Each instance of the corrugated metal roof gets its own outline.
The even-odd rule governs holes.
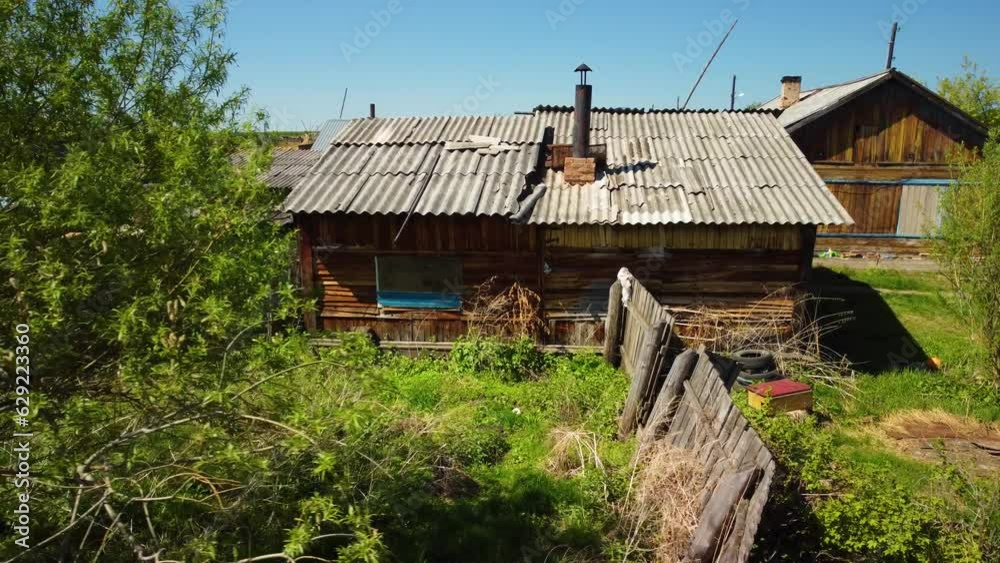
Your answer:
[[[546,107],[534,114],[503,117],[459,117],[358,119],[342,129],[323,157],[285,202],[291,212],[406,213],[413,207],[415,213],[427,215],[471,214],[509,216],[519,211],[527,196],[543,182],[547,188],[526,217],[535,224],[653,224],[692,223],[849,224],[851,219],[816,174],[772,112],[655,112],[595,111],[592,116],[592,142],[607,144],[608,165],[596,182],[582,186],[565,185],[562,172],[540,169],[546,131],[555,144],[572,141],[572,111]],[[448,150],[444,143],[470,140],[470,135],[493,137],[516,148],[492,154],[477,150]]]
[[[792,127],[799,122],[814,115],[822,114],[841,105],[853,97],[886,80],[891,76],[892,71],[887,70],[852,81],[803,91],[801,92],[799,101],[783,111],[778,118],[779,123],[788,128]],[[780,95],[762,105],[762,109],[779,109]]]
[[[349,119],[330,119],[323,123],[318,131],[317,136],[310,150],[321,153],[325,151],[344,127],[352,121]]]
[[[543,181],[548,188],[528,220],[536,224],[588,223],[639,224],[695,223],[700,224],[850,224],[852,220],[771,113],[745,112],[661,112],[635,114],[605,113],[604,129],[595,129],[591,133],[607,145],[608,168],[593,184],[568,186],[561,172],[548,171]],[[553,113],[556,141],[571,138],[571,112]]]
[[[435,215],[469,214],[506,216],[518,211],[517,200],[528,188],[527,177],[535,171],[539,163],[543,126],[532,116],[505,117],[411,118],[358,119],[341,131],[318,163],[285,202],[288,211],[311,213],[336,212],[381,214],[406,213],[412,208],[416,214]],[[494,136],[510,146],[487,153],[477,150],[452,150],[445,148],[446,141],[468,141],[470,135]]]
[[[783,111],[779,116],[779,121],[788,131],[793,131],[815,120],[884,82],[894,80],[932,101],[983,135],[987,134],[987,128],[974,118],[915,79],[897,69],[893,68],[852,81],[803,91],[800,95],[800,101]],[[779,96],[762,105],[762,109],[778,110]]]
[[[774,187],[758,187],[692,188],[685,186],[658,188],[631,186],[611,188],[600,180],[592,184],[571,186],[562,182],[562,173],[550,171],[545,179],[556,187],[549,188],[535,207],[528,222],[534,224],[619,224],[624,225],[685,224],[845,224],[852,221],[834,197],[824,188],[827,194],[817,198],[816,189],[793,189]]]
[[[271,165],[269,170],[258,177],[272,188],[281,189],[292,189],[309,171],[319,158],[319,154],[311,151],[293,150],[274,150]],[[240,154],[233,157],[233,161],[238,167],[246,163],[246,155]]]
[[[522,115],[508,116],[417,117],[362,119],[354,120],[337,135],[337,142],[343,144],[373,145],[435,143],[451,141],[465,141],[471,135],[498,137],[506,142],[518,144],[541,142],[545,124],[534,116]]]

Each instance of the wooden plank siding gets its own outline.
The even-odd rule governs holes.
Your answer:
[[[855,225],[823,227],[819,232],[830,233],[848,233],[891,234],[896,233],[903,187],[899,185],[843,184],[830,184],[829,188],[842,204],[855,221]]]
[[[908,241],[908,237],[927,235],[928,212],[936,216],[936,199],[930,201],[929,187],[902,185],[907,180],[954,180],[957,171],[949,164],[952,155],[973,156],[985,142],[983,134],[954,115],[950,110],[896,81],[888,81],[839,108],[793,132],[793,139],[855,221],[855,225],[846,227],[820,227],[818,247],[848,252],[911,254],[926,250],[926,243]],[[859,240],[863,235],[875,235],[868,241]]]
[[[937,186],[903,186],[901,195],[900,214],[896,234],[903,236],[928,236],[938,224],[938,204],[941,188]]]
[[[473,302],[481,285],[495,277],[498,289],[517,282],[541,295],[548,343],[571,345],[597,345],[603,341],[609,287],[621,267],[627,267],[665,303],[686,306],[709,304],[741,310],[776,290],[800,281],[802,234],[798,226],[601,226],[541,227],[511,224],[505,220],[462,217],[412,217],[397,245],[392,243],[403,220],[397,216],[298,216],[297,225],[310,244],[300,247],[301,274],[314,286],[318,302],[316,329],[334,331],[367,328],[384,340],[446,342],[465,334],[476,311],[454,311],[387,309],[377,305],[375,257],[389,255],[452,256],[461,258],[463,303]],[[777,297],[776,306],[791,308],[789,300]]]
[[[985,140],[983,136],[946,110],[910,89],[893,81],[889,81],[825,116],[795,131],[792,136],[807,158],[814,164],[847,163],[857,165],[880,166],[899,164],[943,164],[948,162],[949,153],[954,150],[967,152],[981,146]]]

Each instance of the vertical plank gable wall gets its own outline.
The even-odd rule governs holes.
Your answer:
[[[937,187],[926,180],[941,180],[943,185],[955,175],[948,165],[949,155],[954,151],[970,154],[985,141],[981,134],[946,109],[906,86],[891,81],[877,87],[868,93],[793,133],[793,139],[857,223],[849,227],[820,228],[820,246],[855,251],[879,250],[900,253],[919,252],[925,245],[914,237],[926,237],[936,218]],[[911,180],[921,180],[921,185],[904,185]]]

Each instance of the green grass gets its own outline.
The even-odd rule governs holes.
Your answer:
[[[997,552],[996,538],[1000,536],[1000,504],[990,498],[998,480],[981,477],[971,466],[949,454],[949,458],[915,458],[896,446],[879,426],[887,417],[901,411],[938,410],[988,423],[1000,422],[1000,394],[981,377],[985,372],[984,356],[952,293],[938,273],[883,270],[819,269],[815,289],[824,296],[838,299],[824,304],[824,313],[852,308],[856,318],[838,334],[829,336],[827,344],[858,363],[859,373],[851,385],[842,389],[819,385],[814,390],[816,416],[801,422],[747,413],[774,452],[795,478],[791,495],[779,488],[778,497],[785,499],[772,519],[800,522],[799,526],[777,526],[776,535],[800,536],[793,541],[796,545],[821,544],[834,550],[845,549],[844,559],[887,560],[894,549],[904,546],[909,555],[900,560],[977,561]],[[904,534],[892,536],[896,523],[886,529],[884,522],[900,515],[913,526]],[[820,494],[796,504],[799,486]],[[927,369],[925,359],[937,357],[944,363],[940,372]],[[921,547],[918,537],[934,548]],[[800,525],[812,521],[814,527]]]
[[[858,465],[863,465],[875,469],[884,470],[895,477],[898,483],[910,491],[921,491],[932,485],[938,479],[939,473],[936,466],[911,458],[886,448],[884,444],[873,435],[834,427],[830,432],[836,458]]]
[[[936,272],[914,272],[881,268],[859,269],[833,266],[827,269],[831,272],[824,281],[828,283],[845,282],[854,282],[866,284],[878,289],[932,292],[946,292],[951,290],[949,283],[942,275]]]
[[[550,562],[571,556],[585,559],[606,558],[617,552],[616,517],[613,508],[626,492],[635,442],[616,440],[616,421],[629,387],[627,377],[594,354],[555,356],[538,353],[529,342],[508,343],[486,342],[459,342],[450,355],[413,358],[381,353],[361,363],[356,376],[375,387],[370,400],[412,421],[414,427],[428,428],[443,446],[441,465],[457,467],[455,484],[441,486],[450,492],[432,497],[421,496],[412,518],[421,523],[410,532],[386,536],[392,552],[422,554],[406,560],[489,561],[523,560],[527,548],[530,560],[543,560],[558,547]],[[548,467],[553,454],[552,431],[558,429],[591,433],[596,440],[603,469],[588,463],[582,471],[566,474]],[[368,352],[347,349],[342,354],[364,358]]]
[[[875,343],[879,352],[888,356],[893,366],[883,369],[861,364],[853,399],[826,387],[816,389],[818,407],[833,416],[835,421],[843,424],[858,419],[877,419],[893,412],[909,409],[938,409],[988,422],[1000,420],[1000,404],[995,393],[986,386],[977,384],[977,375],[983,367],[983,350],[977,343],[953,295],[936,291],[925,294],[895,293],[875,293],[854,299],[847,304],[858,308],[857,314],[862,321],[845,329],[857,339],[845,341],[847,346]],[[845,270],[835,275],[842,278],[832,283],[846,285],[890,285],[897,289],[939,288],[942,281],[938,274],[929,272],[908,272],[885,270]],[[923,367],[925,358],[938,357],[944,362],[942,371],[930,371]],[[871,310],[878,310],[878,314],[865,316]]]

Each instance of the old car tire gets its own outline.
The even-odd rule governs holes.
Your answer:
[[[756,371],[770,368],[773,364],[773,355],[766,350],[754,349],[737,350],[733,355],[733,359],[740,365],[743,370],[750,371]]]
[[[781,374],[775,370],[766,370],[768,371],[752,372],[741,372],[737,377],[737,382],[744,387],[747,387],[754,384],[769,381],[780,378]]]

